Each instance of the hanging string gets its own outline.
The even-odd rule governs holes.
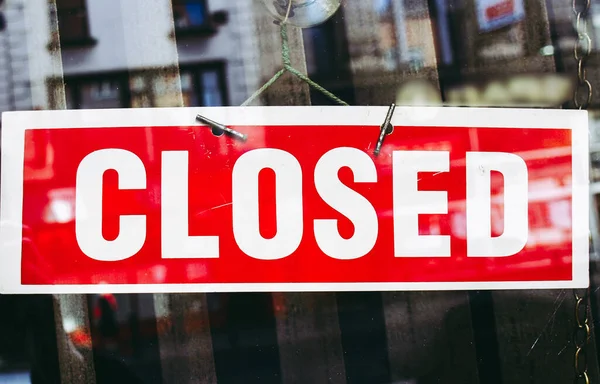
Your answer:
[[[331,92],[327,90],[323,87],[306,76],[294,68],[290,66],[285,69],[299,78],[310,86],[319,91],[333,101],[338,104],[344,106],[350,105],[344,101]]]
[[[284,24],[288,21],[290,13],[291,13],[292,5],[293,0],[289,0],[287,9],[285,17],[283,21],[282,20],[282,24]]]
[[[246,106],[250,104],[258,97],[278,80],[286,71],[285,69],[281,69],[269,80],[260,88],[254,93],[245,101],[240,105],[242,106]]]
[[[280,29],[281,39],[282,61],[285,69],[286,66],[291,66],[291,62],[287,30],[287,26],[286,24],[282,24]]]
[[[337,104],[345,106],[348,106],[349,104],[306,76],[291,65],[290,51],[289,46],[286,22],[291,10],[291,0],[289,1],[288,11],[284,20],[280,25],[281,41],[281,47],[283,68],[279,71],[260,88],[245,101],[240,105],[245,106],[250,104],[265,91],[270,87],[287,71],[320,92]]]

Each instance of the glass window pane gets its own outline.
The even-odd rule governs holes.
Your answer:
[[[98,82],[81,84],[80,88],[81,96],[81,101],[80,108],[83,109],[106,108],[117,108],[122,106],[121,94],[119,89],[120,85],[118,82],[110,80],[105,80]]]
[[[173,4],[173,13],[176,27],[180,28],[184,28],[204,25],[207,21],[205,1],[193,0],[187,0],[185,1],[179,1]]]
[[[0,112],[28,109],[107,109],[120,108],[199,107],[210,118],[210,107],[242,104],[282,69],[288,53],[292,67],[352,106],[525,107],[542,116],[549,109],[572,109],[578,68],[574,53],[577,42],[588,44],[569,0],[343,0],[337,9],[338,0],[55,0],[9,0],[0,7]],[[0,295],[0,382],[67,383],[290,383],[379,384],[480,383],[505,384],[573,382],[574,376],[574,300],[571,288],[479,291],[191,293],[187,294],[123,293],[101,284],[102,292],[85,295]],[[14,206],[0,205],[0,211],[18,208],[23,222],[1,225],[17,234],[27,271],[42,277],[52,270],[70,282],[72,271],[87,273],[95,288],[109,278],[157,283],[176,276],[200,282],[210,271],[203,260],[169,264],[161,260],[161,231],[149,230],[163,219],[163,155],[166,150],[189,151],[188,163],[170,177],[189,175],[189,181],[188,236],[198,236],[216,227],[215,214],[230,215],[232,200],[229,193],[207,193],[207,187],[229,185],[232,178],[218,173],[252,145],[273,148],[273,136],[255,128],[246,143],[227,137],[214,137],[190,115],[186,126],[157,130],[143,125],[127,133],[127,144],[88,134],[65,140],[25,127],[23,153],[5,143],[2,149],[3,170],[21,159],[25,178],[22,199]],[[536,198],[527,207],[529,240],[548,249],[522,265],[515,279],[527,279],[541,268],[551,268],[572,258],[572,250],[561,245],[573,238],[573,206],[589,204],[590,329],[597,330],[599,312],[600,194],[600,3],[592,0],[586,20],[591,50],[582,63],[593,90],[590,101],[589,199],[577,200],[567,197],[576,180],[558,176],[573,168],[572,153],[560,147],[551,153],[528,153],[536,164],[528,174],[528,194]],[[145,168],[145,188],[122,190],[113,169],[102,174],[103,237],[117,236],[121,216],[146,215],[147,241],[152,256],[138,269],[143,253],[124,261],[131,269],[105,263],[93,269],[74,261],[50,267],[70,247],[77,247],[76,229],[77,167],[69,159],[85,157],[83,148],[122,148],[132,143]],[[467,241],[466,201],[450,187],[465,180],[461,174],[448,182],[449,213],[419,216],[419,234],[451,235],[452,261],[462,266],[468,256],[459,246]],[[286,72],[247,106],[334,105],[337,101]],[[393,135],[402,139],[395,150],[450,151],[452,167],[464,161],[464,154],[482,147],[481,138],[472,130],[462,138],[450,134],[422,140],[410,127],[396,127]],[[505,229],[501,177],[492,184],[491,233],[499,237]],[[600,383],[599,334],[594,331],[586,354],[592,383]],[[315,163],[303,163],[303,196],[314,193],[310,187]],[[498,143],[514,150],[534,143],[529,134],[514,142],[498,137]],[[344,169],[338,175],[360,194],[369,190]],[[340,233],[352,234],[350,222],[332,209],[328,218],[338,218]],[[439,258],[422,259],[424,275],[442,265]],[[481,264],[496,274],[503,260],[493,258]],[[363,148],[369,156],[376,136],[365,135]],[[273,272],[285,277],[297,267],[292,255],[288,268]],[[433,110],[400,110],[425,119]],[[282,20],[287,24],[288,46],[282,46]],[[427,188],[433,176],[422,176],[418,187]],[[484,269],[462,268],[471,279]],[[543,136],[544,145],[555,146],[557,137]],[[315,135],[310,150],[317,148],[323,133]],[[259,178],[271,186],[270,172],[263,172]],[[346,147],[350,139],[343,135],[333,138]],[[389,227],[378,232],[378,239],[391,236]],[[313,221],[314,205],[302,206]],[[208,202],[204,207],[194,203],[199,195]],[[274,189],[260,188],[260,194],[274,194]],[[222,252],[220,259],[229,261],[233,254]],[[262,220],[273,213],[260,211]],[[522,251],[530,255],[531,243]]]
[[[203,87],[202,92],[203,104],[206,106],[223,106],[223,99],[219,84],[218,72],[214,71],[210,71],[202,73],[202,83]]]

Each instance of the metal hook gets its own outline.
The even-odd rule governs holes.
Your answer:
[[[381,150],[385,136],[391,134],[394,128],[391,122],[392,117],[395,110],[396,105],[392,102],[388,111],[384,122],[381,126],[380,134],[374,151],[374,156],[378,156]]]
[[[212,128],[227,134],[242,141],[247,141],[247,135],[232,129],[224,125],[211,120],[201,115],[197,115],[196,120],[200,122],[208,125]]]

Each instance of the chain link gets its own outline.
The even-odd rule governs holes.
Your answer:
[[[589,384],[590,382],[588,371],[587,356],[587,349],[591,336],[591,331],[589,323],[589,290],[585,290],[582,295],[576,291],[574,292],[575,304],[575,318],[576,328],[573,336],[575,348],[574,360],[575,376],[574,382],[577,384],[582,383]]]
[[[592,86],[587,77],[585,65],[592,49],[592,43],[590,35],[588,33],[588,15],[591,3],[591,0],[573,0],[572,5],[572,9],[575,16],[575,26],[577,33],[577,40],[574,49],[574,57],[577,62],[577,83],[575,87],[573,102],[576,108],[581,109],[587,109],[591,102],[593,93]]]

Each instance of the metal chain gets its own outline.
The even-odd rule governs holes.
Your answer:
[[[575,304],[575,317],[576,327],[573,338],[574,338],[575,352],[574,357],[575,379],[574,381],[576,384],[581,383],[589,384],[590,382],[588,371],[587,347],[591,338],[591,331],[589,323],[589,299],[588,290],[585,290],[585,294],[581,295],[576,291],[574,292]]]
[[[577,40],[574,49],[574,57],[577,62],[577,83],[575,87],[573,102],[576,108],[581,109],[587,109],[592,100],[592,86],[587,77],[585,65],[588,58],[591,52],[592,46],[591,36],[588,33],[588,15],[591,3],[591,0],[573,0],[572,5],[572,9],[575,15],[575,26],[577,33]]]
[[[592,85],[588,79],[585,66],[592,49],[592,42],[588,30],[588,15],[591,3],[591,0],[572,0],[572,10],[575,16],[575,26],[577,33],[577,39],[574,49],[574,57],[577,62],[577,81],[575,87],[573,99],[574,106],[580,110],[588,108],[592,100]],[[574,383],[578,384],[580,383],[589,384],[590,380],[588,370],[588,349],[591,338],[591,334],[590,323],[589,288],[579,291],[574,289],[575,309],[575,329],[573,337],[575,346],[574,363],[575,376]]]

